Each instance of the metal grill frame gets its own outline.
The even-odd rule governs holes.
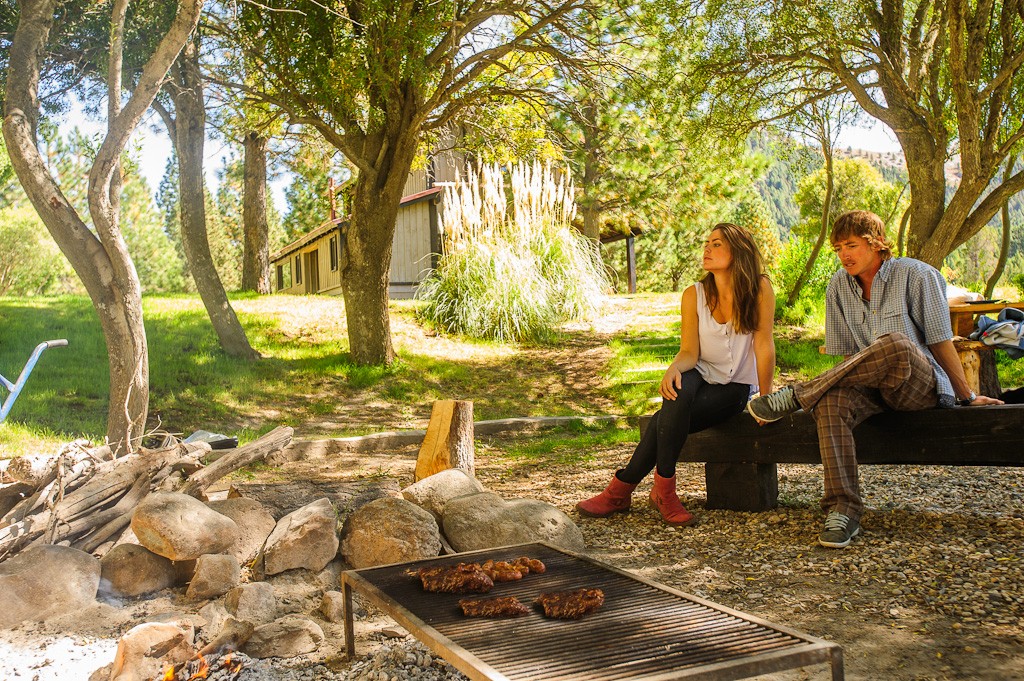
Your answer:
[[[358,592],[400,624],[434,653],[475,681],[512,681],[516,679],[559,679],[622,678],[664,681],[679,679],[734,680],[823,663],[830,664],[832,681],[842,681],[844,677],[842,648],[838,644],[813,637],[635,575],[592,558],[545,543],[532,543],[449,555],[430,559],[344,572],[341,576],[344,605],[344,626],[346,651],[350,660],[355,658],[354,618],[352,604],[353,592]],[[777,649],[751,654],[737,654],[705,664],[691,663],[684,667],[630,673],[628,657],[613,666],[623,667],[621,675],[609,675],[609,667],[599,664],[601,652],[593,665],[577,664],[577,670],[570,674],[539,669],[513,674],[510,668],[530,663],[532,650],[525,644],[517,648],[514,629],[518,620],[474,618],[453,618],[464,626],[471,622],[474,629],[498,634],[509,632],[501,638],[500,646],[511,652],[508,659],[493,665],[480,658],[487,652],[460,645],[458,631],[452,638],[412,611],[432,601],[452,607],[459,595],[422,593],[425,597],[408,608],[387,592],[387,583],[399,577],[419,585],[407,572],[429,565],[511,559],[522,555],[539,558],[547,563],[553,558],[608,573],[608,579],[623,578],[652,589],[649,601],[656,605],[690,608],[702,613],[699,621],[686,627],[692,630],[692,638],[686,637],[676,647],[700,655],[702,637],[724,622],[735,625],[737,620],[755,628],[751,635],[773,640]],[[599,616],[600,610],[578,622],[536,625],[549,628],[557,643],[564,637],[566,654],[580,653],[587,642],[574,634],[583,630],[579,623]],[[542,575],[528,575],[520,582],[536,592],[549,590],[550,571]],[[625,636],[609,630],[606,643],[616,644]],[[458,629],[458,626],[437,622],[440,629]],[[606,594],[605,608],[617,594]]]

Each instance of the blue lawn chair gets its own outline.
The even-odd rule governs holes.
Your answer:
[[[0,383],[9,393],[0,408],[0,423],[4,422],[43,351],[52,347],[68,346],[68,342],[65,338],[43,342],[37,345],[17,380],[14,384],[0,374]]]

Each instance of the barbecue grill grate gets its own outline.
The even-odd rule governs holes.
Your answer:
[[[485,679],[565,679],[595,681],[615,679],[674,679],[699,674],[706,679],[734,679],[832,660],[834,678],[842,678],[840,647],[641,579],[584,557],[569,554],[544,544],[531,544],[455,555],[423,561],[347,572],[342,578],[349,596],[349,586],[367,594],[416,636],[471,677]],[[530,574],[516,582],[497,583],[489,595],[513,595],[532,608],[528,615],[511,619],[466,618],[456,603],[463,595],[424,592],[418,579],[408,573],[425,565],[452,565],[461,561],[510,560],[523,555],[542,560],[548,568],[544,574]],[[605,594],[605,604],[581,620],[550,620],[532,603],[540,593],[581,588],[601,588]],[[351,653],[350,621],[346,620]]]

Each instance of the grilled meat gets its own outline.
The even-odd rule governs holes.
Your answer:
[[[503,561],[486,560],[481,566],[481,570],[491,578],[494,583],[515,581],[520,580],[526,573],[513,564]]]
[[[542,574],[546,571],[546,567],[542,561],[524,556],[511,561],[512,566],[513,566],[525,575],[531,573]]]
[[[448,593],[465,593],[469,592],[486,593],[493,587],[494,581],[475,563],[459,563],[453,566],[437,566],[420,568],[416,574],[420,578],[424,591]]]
[[[459,600],[459,604],[465,616],[474,617],[492,617],[496,618],[507,617],[516,617],[528,614],[529,609],[514,596],[500,596],[487,598],[463,598]]]
[[[604,601],[604,595],[602,590],[595,588],[583,588],[572,591],[543,593],[534,601],[541,606],[546,617],[558,619],[579,619],[598,608]]]

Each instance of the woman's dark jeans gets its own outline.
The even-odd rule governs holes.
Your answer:
[[[743,411],[750,395],[751,385],[738,383],[720,384],[708,384],[695,368],[681,374],[681,384],[675,400],[663,399],[661,408],[653,415],[630,460],[626,467],[617,471],[616,475],[621,481],[631,484],[639,483],[655,467],[659,475],[666,478],[674,476],[678,456],[689,434],[701,431]]]

